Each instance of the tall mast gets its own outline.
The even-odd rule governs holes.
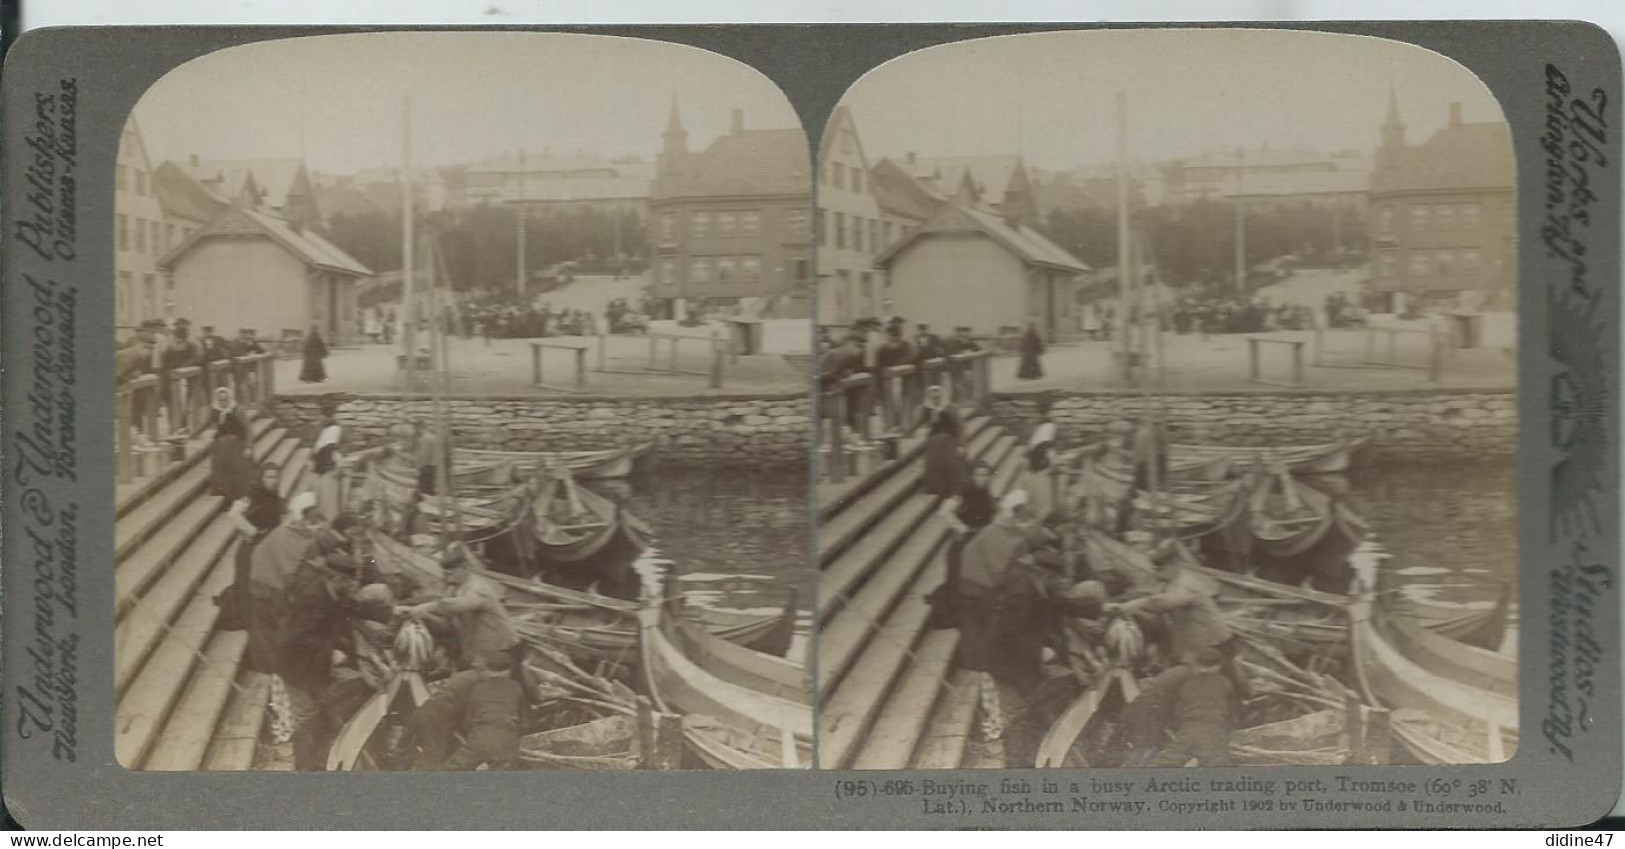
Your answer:
[[[403,251],[402,270],[402,308],[400,314],[406,373],[406,385],[413,388],[416,384],[416,323],[414,293],[414,219],[413,210],[410,129],[411,106],[410,96],[403,96],[402,126],[403,133],[401,182],[402,192]]]
[[[1235,269],[1235,296],[1247,297],[1247,280],[1245,254],[1245,211],[1243,190],[1244,186],[1244,148],[1237,147],[1238,162],[1235,201]]]
[[[522,148],[518,153],[519,185],[515,200],[516,222],[517,265],[516,272],[516,291],[519,303],[523,305],[526,295],[526,250],[525,213],[526,209],[524,194],[526,173],[525,168],[525,155]]]
[[[1126,98],[1123,92],[1117,92],[1116,100],[1118,122],[1117,149],[1117,203],[1118,251],[1117,274],[1119,289],[1117,301],[1116,332],[1119,342],[1122,373],[1125,386],[1133,381],[1132,346],[1130,341],[1129,298],[1130,277],[1128,272],[1130,251],[1130,245],[1128,205],[1129,201]]]

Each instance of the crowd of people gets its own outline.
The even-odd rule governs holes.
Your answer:
[[[637,304],[624,297],[611,300],[600,314],[586,309],[554,306],[547,302],[537,305],[512,299],[489,297],[460,303],[456,309],[448,306],[441,310],[438,330],[446,335],[469,339],[541,338],[559,336],[585,336],[647,333],[652,307],[647,296]],[[369,341],[388,344],[392,341],[391,334],[381,332],[397,324],[394,318],[373,323],[364,319],[365,326],[378,328],[380,333],[368,332]]]
[[[1100,495],[1066,491],[1056,470],[1055,424],[1042,412],[1031,425],[1014,486],[1001,496],[993,495],[993,469],[965,460],[959,418],[937,389],[928,390],[924,489],[943,498],[937,516],[951,531],[945,582],[931,596],[931,626],[960,629],[960,663],[981,677],[981,738],[1014,765],[1031,765],[1048,719],[1034,707],[1047,680],[1046,663],[1095,651],[1141,676],[1138,697],[1124,709],[1127,766],[1228,765],[1228,746],[1248,687],[1236,660],[1238,643],[1222,616],[1211,589],[1189,572],[1173,541],[1128,521],[1129,504],[1104,503]],[[1119,448],[1133,459],[1135,479],[1142,482],[1166,465],[1165,436],[1148,421],[1118,425]],[[1091,561],[1079,539],[1090,533],[1108,534],[1130,546],[1155,566],[1156,579],[1148,584],[1107,563]]]
[[[272,676],[271,705],[274,743],[291,743],[294,769],[318,772],[326,767],[332,742],[345,721],[378,690],[387,669],[378,661],[404,629],[422,629],[434,646],[421,671],[436,684],[433,696],[417,709],[410,722],[412,767],[422,769],[505,768],[516,760],[527,697],[518,634],[503,603],[503,588],[475,571],[464,550],[454,545],[440,557],[444,586],[431,591],[398,570],[380,570],[375,559],[374,533],[408,538],[422,527],[421,516],[384,527],[380,517],[350,510],[357,501],[346,489],[345,469],[356,460],[344,455],[344,431],[329,410],[323,419],[312,453],[313,482],[285,497],[278,466],[241,463],[240,440],[247,431],[242,417],[223,396],[211,420],[218,449],[210,475],[210,490],[229,504],[227,515],[241,537],[235,552],[234,581],[217,599],[220,628],[248,632],[247,665]],[[432,471],[419,474],[419,497],[432,494],[438,441],[419,423],[398,450]]]
[[[1242,296],[1209,292],[1183,294],[1169,304],[1162,317],[1163,329],[1179,335],[1253,333],[1275,330],[1313,330],[1323,322],[1325,327],[1338,328],[1362,326],[1369,310],[1344,293],[1335,292],[1326,296],[1320,317],[1312,307],[1299,303],[1274,303],[1265,295]],[[1110,340],[1116,331],[1117,309],[1112,301],[1098,301],[1081,307],[1081,328],[1086,338],[1097,340]],[[1137,325],[1140,320],[1140,311],[1131,305],[1127,321]]]

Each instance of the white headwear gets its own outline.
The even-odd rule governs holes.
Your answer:
[[[1056,434],[1056,427],[1054,423],[1046,421],[1038,425],[1035,429],[1029,442],[1029,447],[1033,447],[1054,441]]]
[[[317,506],[317,498],[314,492],[308,490],[304,490],[292,495],[287,504],[287,509],[290,514],[296,517],[302,517],[305,512]]]
[[[316,440],[314,447],[314,451],[319,451],[327,445],[332,444],[336,445],[339,441],[341,433],[341,427],[336,424],[332,424],[323,428]]]
[[[1028,493],[1023,489],[1014,489],[1003,496],[999,503],[1000,509],[1006,512],[1013,511],[1015,508],[1027,505],[1029,500]]]

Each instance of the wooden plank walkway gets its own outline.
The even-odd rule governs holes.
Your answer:
[[[243,669],[247,632],[216,630],[216,598],[234,579],[234,557],[239,539],[222,499],[207,492],[207,444],[201,438],[189,446],[186,457],[118,489],[115,584],[117,588],[115,752],[125,768],[171,771],[250,769],[265,717],[269,677]],[[308,485],[310,456],[296,435],[263,418],[250,425],[255,461],[275,463],[281,470],[279,489],[285,497]]]
[[[956,768],[966,762],[979,696],[974,677],[951,666],[959,641],[957,629],[927,630],[928,596],[944,580],[949,530],[934,516],[942,500],[918,490],[924,467],[922,438],[917,434],[905,440],[899,458],[843,483],[820,485],[818,636],[819,766],[828,769]],[[967,456],[994,468],[993,490],[998,496],[1014,485],[1023,462],[1016,439],[984,417],[968,416],[963,438]]]

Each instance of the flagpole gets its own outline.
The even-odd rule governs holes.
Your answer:
[[[1116,319],[1120,361],[1124,385],[1131,385],[1133,380],[1129,311],[1129,288],[1131,281],[1129,275],[1130,238],[1128,228],[1128,214],[1129,192],[1127,168],[1127,114],[1125,93],[1117,92],[1116,97],[1118,128],[1116,149],[1117,157],[1117,224],[1118,228],[1117,253],[1117,278],[1119,286]]]
[[[401,316],[402,342],[405,354],[406,383],[409,392],[417,386],[416,309],[414,294],[414,224],[411,167],[410,124],[411,106],[409,94],[403,97],[402,126],[403,137],[401,182],[402,192],[402,279],[403,283]]]

